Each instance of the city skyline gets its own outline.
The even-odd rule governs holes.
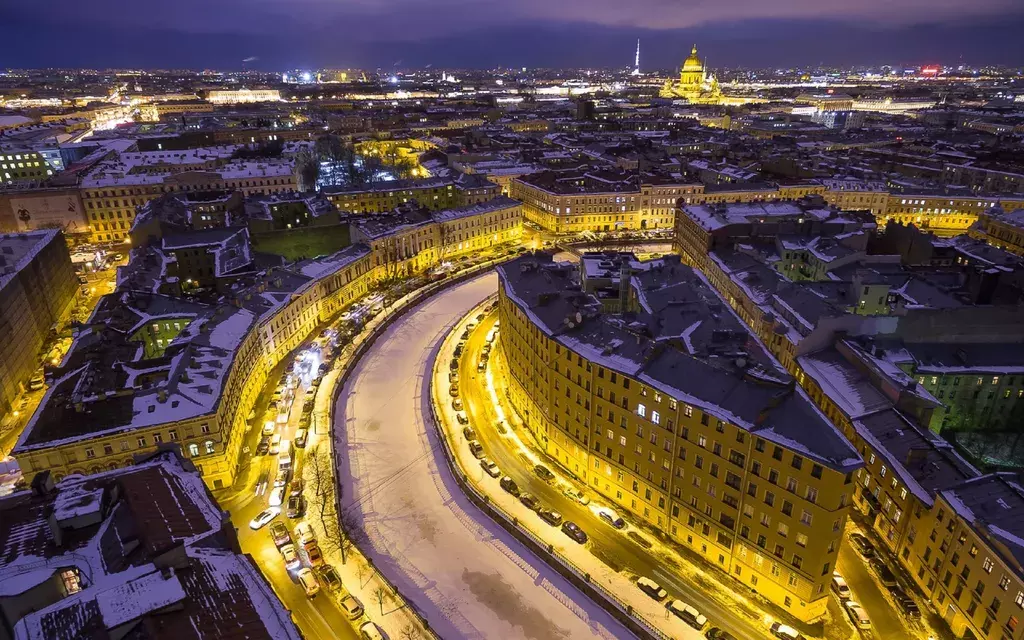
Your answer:
[[[674,9],[659,11],[663,28],[605,20],[599,12],[585,12],[588,22],[557,15],[549,19],[510,15],[506,21],[488,21],[473,15],[460,17],[443,28],[426,28],[453,11],[449,3],[429,17],[413,11],[384,18],[376,12],[350,16],[341,9],[319,6],[287,16],[276,16],[269,1],[239,20],[228,2],[204,3],[203,20],[191,25],[171,16],[144,22],[136,11],[107,0],[109,10],[86,16],[71,8],[39,14],[30,8],[13,9],[0,27],[0,37],[10,46],[4,64],[10,68],[201,68],[242,69],[243,59],[254,58],[245,67],[269,71],[292,68],[345,67],[419,68],[428,67],[629,67],[637,38],[643,41],[643,65],[647,70],[674,68],[696,40],[712,56],[714,67],[758,67],[826,65],[933,64],[1024,65],[1024,54],[1013,38],[1024,24],[1024,13],[1014,6],[998,2],[973,3],[957,14],[951,2],[929,10],[927,20],[914,18],[905,11],[876,17],[807,12],[801,15],[762,15],[748,7],[729,16],[692,16],[693,24],[681,24]],[[788,11],[797,3],[783,4]],[[33,43],[51,42],[43,48]]]

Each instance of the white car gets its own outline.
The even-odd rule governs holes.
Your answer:
[[[303,587],[308,598],[314,598],[321,588],[312,570],[308,567],[304,567],[297,572],[297,577],[299,584]]]
[[[260,529],[280,514],[280,508],[276,507],[270,507],[257,514],[250,522],[250,527],[252,530],[256,530]]]
[[[387,640],[387,637],[378,625],[371,621],[363,624],[360,628],[360,635],[363,640]]]
[[[290,570],[296,569],[301,566],[301,559],[300,559],[294,544],[288,543],[279,548],[283,557],[286,567]]]
[[[270,494],[268,504],[272,507],[280,507],[283,502],[285,487],[283,486],[273,488]]]
[[[860,604],[852,600],[848,600],[844,604],[847,613],[854,625],[861,629],[871,629],[871,624],[870,619],[865,610]]]
[[[501,476],[501,472],[495,462],[488,458],[484,458],[480,463],[485,472],[493,478],[497,478]]]
[[[668,594],[659,584],[647,577],[640,577],[637,581],[637,585],[645,594],[659,602],[664,600]]]
[[[294,530],[295,535],[299,543],[304,546],[311,543],[315,543],[316,539],[312,527],[308,523],[303,521],[297,524]]]

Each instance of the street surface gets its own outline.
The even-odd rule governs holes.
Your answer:
[[[626,638],[630,633],[470,504],[461,492],[445,465],[434,428],[423,419],[429,415],[428,362],[451,324],[496,289],[496,275],[490,274],[453,287],[425,302],[394,323],[358,363],[337,402],[334,427],[339,464],[338,478],[344,490],[341,507],[359,520],[369,539],[360,548],[427,618],[442,638]]]

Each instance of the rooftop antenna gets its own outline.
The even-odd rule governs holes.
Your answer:
[[[636,50],[635,55],[634,67],[632,71],[631,75],[636,76],[640,76],[639,62],[640,64],[640,40],[638,37]]]

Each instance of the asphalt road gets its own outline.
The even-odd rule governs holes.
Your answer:
[[[265,419],[270,416],[258,411],[251,430],[245,437],[251,456],[249,464],[241,473],[244,477],[231,489],[215,493],[223,509],[227,509],[236,528],[242,550],[252,556],[284,605],[291,611],[294,619],[304,637],[325,640],[335,638],[356,640],[360,637],[347,618],[341,614],[330,594],[323,589],[313,600],[307,598],[303,589],[295,581],[294,574],[286,569],[281,555],[271,539],[268,525],[254,532],[248,525],[254,516],[268,506],[268,501],[277,467],[277,457],[272,455],[258,456],[253,455],[261,437],[261,428]],[[297,389],[287,424],[279,425],[276,432],[281,434],[283,439],[294,441],[295,432],[300,422],[307,384],[303,381]],[[256,406],[265,411],[283,370],[283,366],[271,374]],[[276,519],[285,523],[291,531],[297,521],[287,518],[282,505],[282,513]],[[265,477],[268,485],[263,493],[257,494],[256,486]],[[301,463],[302,449],[296,449],[296,470]]]
[[[468,418],[488,456],[498,464],[504,474],[513,478],[522,490],[536,495],[544,505],[557,511],[566,519],[577,523],[588,536],[588,545],[594,556],[615,570],[652,578],[661,584],[670,594],[691,604],[708,617],[711,626],[723,628],[741,640],[764,640],[767,631],[763,623],[751,624],[750,618],[737,616],[730,608],[732,604],[715,600],[700,585],[687,582],[672,570],[671,563],[676,561],[664,555],[650,552],[626,534],[630,529],[618,531],[598,518],[592,510],[566,497],[559,488],[540,479],[533,472],[533,465],[512,448],[512,442],[501,435],[496,428],[497,416],[484,386],[484,373],[477,373],[477,366],[486,336],[497,317],[493,313],[484,319],[470,336],[460,366],[460,391]],[[522,430],[518,435],[525,443],[531,436]],[[645,540],[652,540],[647,533],[639,533]],[[464,443],[464,438],[460,433],[458,439]],[[551,470],[558,472],[553,465],[548,465]]]
[[[902,616],[898,613],[883,594],[883,588],[877,581],[861,556],[848,543],[840,547],[837,569],[845,579],[852,592],[852,598],[864,607],[871,619],[873,635],[884,638],[908,637],[909,631]]]

